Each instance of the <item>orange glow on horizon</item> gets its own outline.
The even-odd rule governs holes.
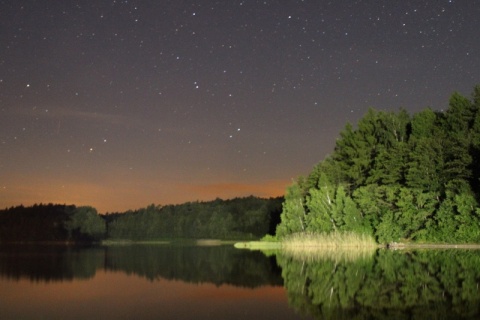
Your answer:
[[[265,183],[215,183],[199,185],[186,185],[182,187],[193,194],[200,195],[201,198],[210,198],[214,197],[225,198],[230,198],[254,195],[260,197],[265,197],[263,198],[282,196],[284,193],[286,187],[291,181],[280,180],[276,181],[269,181]]]
[[[96,208],[99,213],[114,212],[122,212],[145,207],[153,203],[158,205],[179,204],[191,201],[210,201],[217,198],[230,199],[238,197],[255,196],[266,198],[280,196],[284,194],[287,185],[291,184],[291,180],[275,180],[247,183],[214,182],[201,184],[187,184],[183,182],[148,183],[135,180],[123,180],[119,178],[98,183],[87,182],[79,180],[66,183],[61,178],[33,179],[29,177],[17,177],[17,184],[0,190],[0,208],[22,205],[29,206],[40,203],[71,204],[78,206],[88,205]]]

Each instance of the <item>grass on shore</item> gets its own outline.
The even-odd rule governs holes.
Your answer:
[[[293,234],[282,240],[282,253],[297,260],[307,261],[330,260],[355,261],[359,259],[371,258],[375,251],[379,246],[371,236],[347,232],[344,233],[335,232],[331,233],[301,233]]]
[[[369,252],[371,248],[376,248],[379,246],[371,236],[357,234],[348,232],[346,233],[331,233],[327,234],[323,233],[298,233],[287,236],[280,241],[271,236],[266,236],[260,241],[239,242],[234,245],[237,248],[256,250],[269,249],[282,249],[282,251],[297,252],[303,252],[307,253],[322,250],[322,251],[350,248],[352,249],[367,248]]]
[[[333,232],[331,233],[297,233],[288,236],[282,240],[282,248],[287,249],[323,248],[376,248],[379,246],[371,236],[363,234],[358,234],[351,232]]]

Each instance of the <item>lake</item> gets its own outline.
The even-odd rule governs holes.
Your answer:
[[[260,252],[235,249],[231,245],[205,246],[136,245],[81,247],[19,245],[15,246],[0,246],[0,319],[251,319],[478,319],[480,315],[480,252],[476,250],[380,250],[346,252],[332,251],[303,254],[279,252],[266,255]]]

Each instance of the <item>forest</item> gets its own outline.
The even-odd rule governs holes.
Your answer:
[[[30,207],[19,206],[10,208],[4,210],[0,210],[0,243],[13,242],[95,242],[104,238],[106,234],[106,225],[105,221],[97,212],[93,207],[76,207],[72,205],[37,204]]]
[[[188,202],[183,204],[160,206],[151,205],[145,208],[120,214],[110,214],[106,216],[108,231],[108,237],[114,239],[120,239],[143,240],[148,239],[183,238],[197,239],[204,238],[229,239],[257,239],[268,233],[273,234],[279,222],[283,198],[275,198],[265,199],[251,196],[249,197],[226,200],[218,199],[206,202]]]
[[[268,233],[273,234],[280,220],[281,207],[283,198],[275,198],[265,199],[252,196],[227,200],[217,199],[213,201],[203,202],[188,202],[183,204],[162,206],[153,204],[144,208],[132,211],[99,215],[95,208],[85,206],[77,207],[73,205],[41,204],[29,207],[19,206],[0,210],[0,242],[96,242],[107,239],[135,240],[153,240],[179,238],[192,239],[210,238],[223,239],[257,239]]]
[[[361,118],[355,127],[348,123],[342,130],[332,153],[316,165],[308,176],[298,178],[297,182],[287,188],[281,216],[281,221],[276,230],[276,236],[281,239],[296,233],[307,232],[314,233],[351,232],[373,236],[378,243],[406,241],[442,243],[480,243],[480,86],[475,86],[471,99],[456,93],[451,95],[447,110],[435,111],[429,108],[411,115],[404,109],[397,112],[388,112],[371,109]]]

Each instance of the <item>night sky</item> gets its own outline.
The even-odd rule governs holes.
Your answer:
[[[0,208],[19,204],[50,203],[92,205],[102,213],[139,208],[152,203],[165,204],[253,195],[264,197],[283,195],[286,186],[300,175],[305,175],[332,151],[337,137],[347,122],[356,123],[371,106],[379,110],[397,111],[402,107],[412,114],[428,107],[438,110],[447,108],[449,97],[455,90],[468,97],[480,79],[480,0],[411,1],[407,0],[303,1],[244,0],[150,1],[40,1],[0,0]]]

